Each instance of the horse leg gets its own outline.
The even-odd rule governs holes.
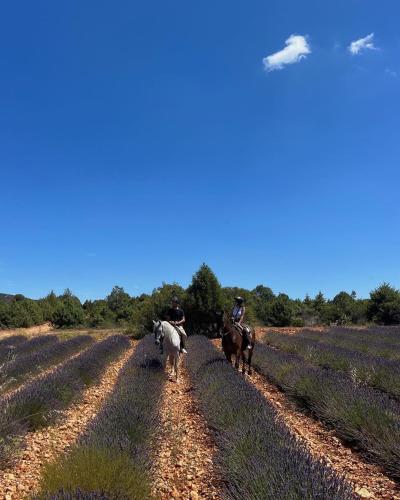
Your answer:
[[[175,356],[174,362],[175,374],[176,379],[176,383],[179,383],[179,354],[178,352]]]
[[[243,350],[241,353],[242,359],[242,370],[243,376],[246,372],[246,357],[244,353],[243,354]]]
[[[173,376],[173,359],[172,354],[168,354],[168,376],[170,380]]]
[[[226,358],[230,365],[231,363],[232,365],[232,354],[233,353],[229,352],[230,353],[226,352],[224,353]]]
[[[235,356],[236,356],[235,361],[235,368],[238,369],[239,369],[240,361],[240,357],[241,355],[240,350],[241,349],[237,350]]]
[[[254,342],[253,345],[252,349],[250,349],[248,356],[248,374],[251,375],[252,373],[252,369],[251,365],[252,357],[254,349]]]

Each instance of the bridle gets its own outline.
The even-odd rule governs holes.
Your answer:
[[[159,340],[163,338],[164,336],[164,331],[163,324],[161,320],[157,320],[159,321],[155,324],[155,332],[154,330],[156,340]],[[157,334],[160,330],[160,334],[157,338]]]

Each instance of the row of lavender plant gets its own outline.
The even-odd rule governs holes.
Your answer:
[[[26,336],[22,335],[11,335],[13,336],[8,336],[1,339],[0,340],[0,354],[3,353],[3,348],[4,350],[12,348],[10,349],[12,349],[21,344],[27,341],[28,339]]]
[[[236,499],[243,498],[254,499],[269,498],[292,499],[347,499],[354,498],[352,490],[345,480],[332,471],[326,463],[313,459],[305,447],[299,442],[278,417],[273,407],[262,395],[225,361],[222,355],[203,337],[195,337],[190,339],[187,367],[203,412],[210,428],[214,429],[218,452],[215,459],[226,482],[228,492],[227,496]]]
[[[153,337],[147,336],[139,343],[133,355],[121,371],[112,394],[77,444],[67,456],[52,464],[48,464],[43,474],[41,488],[42,494],[41,498],[71,498],[80,491],[78,498],[119,498],[140,499],[149,498],[150,492],[148,471],[150,463],[150,442],[158,423],[161,394],[166,380]],[[104,497],[93,492],[103,492]],[[94,496],[86,496],[89,491]]]
[[[377,356],[374,356],[331,344],[314,341],[310,339],[297,336],[288,336],[283,334],[271,333],[265,337],[266,343],[279,348],[287,352],[291,352],[299,355],[306,359],[308,363],[318,366],[344,372],[353,379],[364,383],[385,392],[396,399],[400,399],[400,361],[392,360]]]
[[[353,443],[366,455],[375,462],[383,466],[387,472],[395,477],[400,479],[400,405],[386,395],[363,384],[359,384],[355,381],[339,372],[319,368],[305,363],[304,359],[296,355],[273,349],[267,345],[259,344],[255,350],[253,358],[254,367],[260,372],[293,398],[302,406],[310,410],[319,418],[335,428],[338,435],[347,442]]]
[[[22,356],[17,356],[4,365],[0,377],[0,393],[6,390],[16,386],[23,382],[27,377],[32,375],[67,358],[71,355],[76,353],[89,345],[94,341],[93,337],[86,335],[80,335],[61,342],[51,343],[50,346],[43,348]]]
[[[56,418],[60,411],[65,408],[89,385],[95,382],[103,372],[110,361],[122,353],[130,344],[129,340],[120,334],[105,339],[59,367],[48,375],[34,381],[1,400],[0,425],[0,463],[8,459],[27,431],[46,426]]]
[[[376,327],[365,329],[354,329],[342,327],[334,327],[323,333],[309,330],[304,330],[298,333],[296,337],[317,341],[325,344],[331,344],[373,355],[384,357],[390,359],[400,360],[400,329],[395,327]]]
[[[42,335],[28,339],[23,336],[13,336],[3,340],[2,344],[0,344],[0,362],[7,361],[21,355],[25,355],[53,344],[57,343],[59,340],[58,336],[54,335]]]
[[[26,336],[22,335],[9,335],[0,339],[0,348],[4,347],[5,346],[16,345],[25,341],[29,339]]]

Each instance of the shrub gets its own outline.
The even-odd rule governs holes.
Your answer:
[[[113,449],[96,447],[75,447],[70,454],[54,464],[47,464],[42,477],[42,487],[47,493],[41,496],[45,498],[61,498],[53,493],[59,491],[59,484],[65,485],[63,489],[63,498],[77,490],[81,492],[100,491],[104,492],[100,498],[114,499],[121,498],[142,500],[150,497],[148,483],[143,480],[143,472],[135,466],[128,454]]]

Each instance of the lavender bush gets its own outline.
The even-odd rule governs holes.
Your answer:
[[[0,344],[0,362],[10,358],[22,355],[25,355],[29,353],[58,342],[59,340],[56,335],[45,335],[34,337],[29,340],[25,336],[17,335],[2,340]]]
[[[130,346],[129,339],[121,335],[114,335],[96,344],[78,356],[59,367],[52,373],[25,386],[10,396],[5,396],[0,402],[0,463],[8,458],[17,444],[17,437],[21,437],[29,430],[33,430],[47,425],[55,419],[60,411],[68,406],[72,400],[78,396],[87,386],[95,382],[103,372],[109,362]]]
[[[377,356],[370,355],[342,347],[336,345],[332,343],[320,342],[298,336],[290,336],[274,333],[268,335],[265,340],[267,344],[278,347],[286,352],[296,353],[306,359],[308,363],[326,368],[345,372],[349,377],[383,391],[395,398],[400,399],[400,361],[392,360]]]
[[[187,366],[203,411],[209,425],[215,432],[216,442],[218,446],[217,464],[226,480],[227,496],[231,498],[262,499],[266,498],[293,499],[350,499],[355,497],[349,484],[330,469],[325,462],[313,459],[303,445],[299,443],[277,416],[273,407],[259,392],[231,367],[204,337],[195,337],[190,339],[190,348],[187,357]]]
[[[25,355],[16,356],[3,366],[3,370],[0,374],[0,392],[15,386],[22,382],[29,376],[52,365],[65,359],[69,356],[83,349],[93,342],[93,338],[88,335],[80,335],[65,341],[47,344],[44,345],[48,346]]]
[[[343,439],[358,446],[365,454],[375,462],[385,467],[386,471],[395,477],[400,478],[400,406],[386,395],[335,371],[323,369],[306,364],[303,358],[259,344],[254,354],[253,362],[256,369],[277,385],[300,404],[313,412],[316,416],[335,428],[338,435]]]
[[[6,347],[10,345],[16,345],[28,340],[26,336],[20,335],[11,335],[13,336],[8,336],[1,339],[0,340],[0,349],[4,347]]]
[[[67,496],[54,496],[54,492],[63,489],[65,495],[78,488],[82,491],[107,491],[107,498],[121,498],[140,499],[149,498],[149,481],[148,472],[150,459],[149,452],[150,440],[158,424],[160,400],[166,378],[152,336],[147,336],[139,343],[134,354],[128,361],[118,377],[114,391],[103,407],[69,455],[46,467],[42,478],[41,491],[46,492],[43,498],[71,498]]]

